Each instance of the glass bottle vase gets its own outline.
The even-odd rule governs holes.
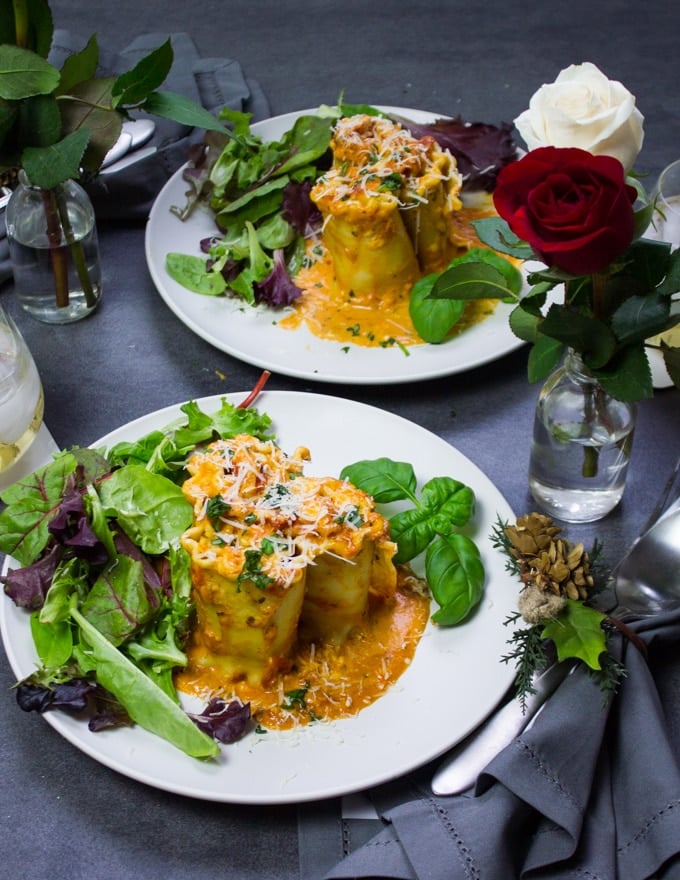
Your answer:
[[[88,195],[76,181],[68,180],[47,190],[31,184],[22,170],[6,209],[7,236],[14,277],[14,289],[21,307],[34,318],[46,323],[61,324],[76,321],[90,314],[98,306],[102,291],[101,267],[94,210]]]
[[[592,522],[603,518],[617,506],[624,492],[634,433],[636,411],[635,405],[612,398],[584,365],[580,355],[569,349],[563,365],[550,376],[541,390],[536,407],[529,471],[529,485],[532,496],[541,509],[553,518],[574,523]]]

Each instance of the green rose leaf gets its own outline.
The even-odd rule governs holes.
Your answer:
[[[166,78],[173,63],[173,52],[171,43],[169,39],[142,59],[130,70],[118,77],[112,87],[113,106],[136,105],[143,101],[154,91],[159,88]]]
[[[0,97],[9,100],[20,100],[40,94],[50,94],[57,88],[60,78],[60,73],[56,68],[35,52],[12,45],[8,44],[0,46]]]
[[[56,143],[49,146],[37,148],[27,147],[22,155],[23,166],[32,184],[45,189],[51,189],[61,182],[79,176],[80,166],[90,135],[88,129],[79,129]]]
[[[529,353],[528,362],[528,380],[533,383],[546,378],[557,366],[564,352],[564,345],[557,340],[539,334]]]
[[[603,388],[611,395],[620,400],[632,402],[653,396],[653,388],[651,372],[643,342],[627,346],[623,349],[606,369],[593,371]]]
[[[66,94],[77,85],[85,81],[95,78],[99,59],[99,50],[96,37],[94,34],[82,50],[69,56],[65,61],[62,67],[60,81],[57,94]]]
[[[677,388],[680,388],[680,348],[676,347],[672,348],[662,343],[662,350],[665,366],[672,380]]]
[[[58,103],[55,97],[51,95],[38,95],[26,99],[20,103],[16,120],[18,141],[32,147],[41,147],[51,145],[59,141],[62,135],[62,121]]]
[[[206,130],[215,131],[230,135],[230,131],[221,124],[212,113],[184,96],[179,94],[167,91],[160,92],[156,91],[150,94],[143,104],[142,109],[149,113],[163,118],[167,118],[188,126]]]
[[[506,221],[498,217],[492,217],[473,221],[473,225],[480,240],[496,251],[524,260],[536,259],[536,255],[531,247],[512,232]]]
[[[612,328],[620,342],[627,343],[638,341],[654,336],[666,328],[670,310],[670,303],[668,298],[653,293],[646,296],[631,296],[618,308],[612,317]]]
[[[564,306],[553,304],[539,326],[540,332],[574,349],[582,354],[584,361],[589,368],[595,369],[607,363],[613,355],[616,348],[616,339],[610,327],[605,323]]]

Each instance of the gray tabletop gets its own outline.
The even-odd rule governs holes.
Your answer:
[[[398,0],[284,0],[206,0],[192,6],[178,0],[116,1],[57,0],[51,4],[56,25],[86,37],[96,30],[101,44],[117,52],[142,32],[189,32],[203,57],[234,57],[264,89],[273,115],[335,101],[343,89],[347,100],[418,108],[495,123],[510,121],[524,109],[532,93],[568,64],[593,60],[610,78],[619,79],[633,92],[646,119],[646,141],[635,168],[651,182],[664,166],[680,156],[680,57],[676,46],[680,13],[676,4],[653,0],[643,5],[619,0],[466,4],[458,0],[402,3]],[[0,808],[5,828],[0,847],[0,875],[13,878],[185,878],[299,878],[296,806],[250,807],[204,802],[156,790],[110,770],[76,750],[41,719],[18,711],[12,691],[13,676],[3,656],[0,666]],[[86,445],[137,416],[190,398],[251,389],[261,373],[257,366],[242,363],[204,342],[176,318],[155,291],[144,257],[144,223],[100,223],[105,292],[99,310],[85,321],[61,328],[40,324],[18,311],[9,283],[0,288],[0,301],[15,317],[35,357],[45,387],[47,424],[59,445]],[[446,439],[488,474],[518,515],[533,509],[525,481],[536,388],[526,381],[526,349],[520,349],[488,365],[443,379],[380,387],[326,384],[272,375],[267,388],[316,392],[365,402],[402,415]],[[680,394],[666,390],[640,405],[629,483],[620,507],[596,526],[569,527],[569,538],[591,542],[595,535],[603,542],[606,561],[614,562],[636,534],[679,450]]]

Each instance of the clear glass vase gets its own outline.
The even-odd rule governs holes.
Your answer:
[[[32,185],[21,170],[18,184],[13,192],[6,209],[7,236],[14,277],[15,292],[23,309],[33,317],[43,322],[60,324],[76,321],[90,314],[98,305],[102,292],[100,257],[94,210],[88,195],[76,181],[69,180],[50,189],[45,189]]]
[[[595,377],[588,371],[579,355],[570,349],[562,366],[548,379],[540,392],[536,408],[529,471],[529,485],[532,496],[541,509],[555,519],[576,523],[592,522],[603,518],[617,506],[624,492],[633,438],[636,412],[635,405],[617,400],[606,393]]]

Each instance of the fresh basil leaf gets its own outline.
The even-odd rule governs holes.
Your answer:
[[[449,532],[451,524],[459,527],[465,525],[474,513],[475,497],[473,490],[461,482],[453,478],[444,476],[434,478],[425,483],[421,491],[420,502],[425,511],[446,521]]]
[[[455,625],[463,621],[479,603],[483,594],[485,575],[478,548],[470,538],[459,533],[454,533],[444,537],[440,537],[429,546],[426,555],[426,577],[432,593],[440,608],[432,617],[433,622],[448,626]]]
[[[340,478],[349,480],[353,485],[371,495],[377,503],[386,503],[409,498],[415,501],[415,494],[417,482],[414,470],[411,464],[404,462],[397,462],[385,457],[372,460],[364,460],[345,466],[340,473]]]
[[[435,274],[430,274],[418,280],[411,290],[409,306],[409,314],[415,329],[419,336],[425,341],[432,344],[438,344],[444,341],[463,314],[465,305],[462,300],[450,298],[435,299],[429,297],[439,276]]]

